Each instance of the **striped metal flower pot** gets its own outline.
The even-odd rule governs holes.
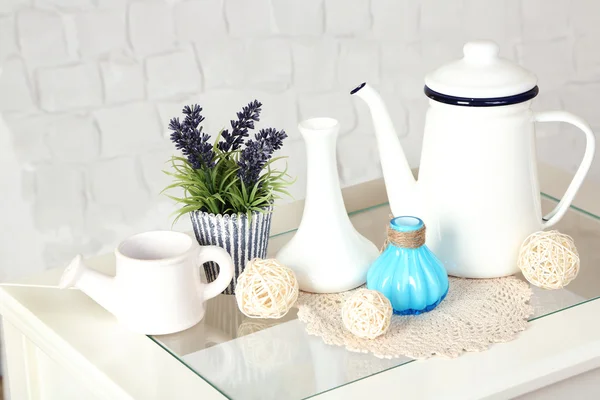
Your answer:
[[[245,268],[247,262],[254,258],[266,258],[268,242],[272,216],[272,206],[264,212],[253,212],[250,219],[246,214],[217,215],[201,211],[190,212],[190,215],[196,238],[200,245],[216,245],[225,249],[231,256],[234,262],[235,270],[233,279],[229,286],[224,290],[223,294],[233,294],[239,276]],[[203,265],[208,282],[215,280],[218,275],[218,265],[213,262],[208,262]]]

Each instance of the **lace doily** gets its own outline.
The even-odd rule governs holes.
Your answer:
[[[379,358],[395,358],[405,356],[417,359],[424,359],[435,355],[451,358],[458,357],[463,351],[482,351],[487,349],[491,343],[507,342],[514,339],[518,332],[525,330],[527,326],[527,318],[533,314],[533,308],[529,303],[532,293],[527,283],[514,277],[491,279],[464,279],[449,277],[450,288],[446,299],[430,312],[414,316],[405,316],[393,315],[391,325],[387,333],[375,339],[361,339],[351,334],[343,325],[341,310],[345,300],[353,291],[334,294],[314,294],[301,292],[297,301],[298,318],[306,324],[306,329],[309,334],[321,337],[326,344],[342,346],[353,352],[372,353]]]

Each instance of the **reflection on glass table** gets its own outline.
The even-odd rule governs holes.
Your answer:
[[[276,320],[251,319],[239,312],[234,296],[221,295],[207,302],[207,310],[203,321],[191,329],[172,335],[156,336],[152,339],[230,399],[301,399],[310,397],[352,382],[413,361],[408,358],[380,359],[370,354],[354,353],[337,346],[327,345],[318,337],[308,335],[293,308],[284,318]],[[534,288],[532,302],[535,312],[531,319],[533,320],[600,297],[600,271],[596,267],[600,262],[600,217],[576,208],[572,208],[555,228],[573,237],[580,253],[581,269],[578,277],[566,289],[551,291]],[[383,242],[390,211],[387,203],[352,213],[351,218],[356,229],[379,246]],[[271,256],[287,241],[292,237],[293,231],[271,237],[269,252]],[[555,199],[543,196],[542,205],[545,212],[550,210],[557,204]]]

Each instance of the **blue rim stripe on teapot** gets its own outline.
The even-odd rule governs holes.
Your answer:
[[[475,98],[457,97],[444,94],[435,91],[424,85],[424,91],[425,95],[433,100],[443,103],[452,105],[472,107],[488,107],[512,105],[524,102],[535,98],[539,92],[538,86],[533,87],[532,89],[526,92],[511,96],[492,98]]]

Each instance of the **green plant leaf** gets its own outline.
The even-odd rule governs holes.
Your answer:
[[[221,182],[219,190],[221,191],[225,190],[226,192],[230,186],[236,183],[234,179],[233,178],[236,174],[239,168],[239,167],[235,169],[231,169],[223,178]],[[227,184],[227,182],[231,179],[232,179],[229,183],[228,184],[225,189],[223,189],[223,185]]]
[[[170,215],[174,216],[173,215],[175,216],[172,226],[174,226],[177,221],[178,221],[180,217],[191,212],[198,210],[199,209],[192,206],[187,206],[179,209]]]
[[[293,198],[293,197],[287,190],[279,188],[274,188],[273,190],[279,193],[281,193],[291,198]]]
[[[222,133],[224,129],[223,127],[218,133],[214,141],[213,146],[213,152],[215,152],[215,154],[218,150],[220,153],[220,150],[218,148],[218,144],[221,138]]]

